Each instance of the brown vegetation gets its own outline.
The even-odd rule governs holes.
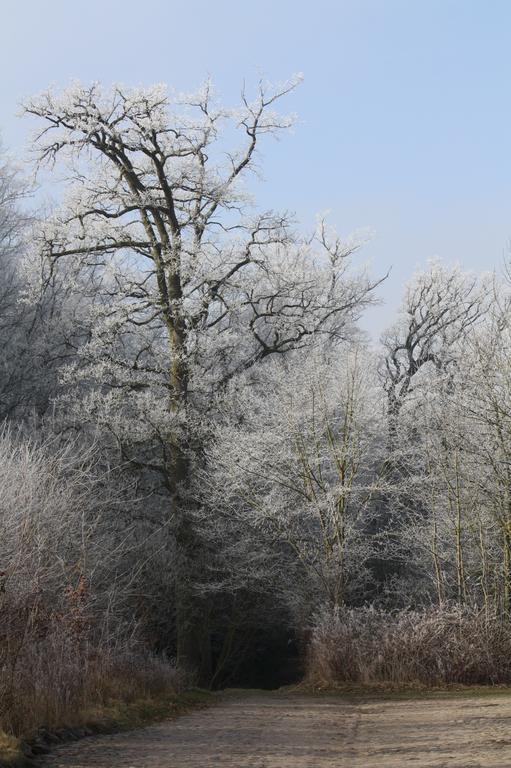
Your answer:
[[[370,608],[342,609],[321,615],[314,629],[308,657],[308,680],[322,686],[335,686],[347,684],[368,685],[383,683],[401,685],[494,684],[511,682],[511,624],[504,618],[475,610],[454,607],[447,609],[436,608],[422,611],[403,610],[394,612]]]

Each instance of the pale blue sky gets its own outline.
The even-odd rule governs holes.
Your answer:
[[[307,226],[312,224],[316,212],[330,209],[332,222],[344,233],[368,226],[376,234],[364,253],[378,273],[392,267],[392,276],[380,292],[387,306],[373,310],[365,324],[376,334],[393,318],[404,281],[430,257],[437,256],[478,270],[500,266],[511,238],[511,0],[316,0],[300,10],[298,0],[217,1],[133,0],[1,0],[0,63],[2,75],[0,131],[8,148],[17,153],[24,149],[28,125],[15,116],[20,99],[52,84],[65,85],[72,79],[139,84],[165,81],[181,90],[190,90],[210,73],[227,102],[235,103],[243,79],[255,83],[261,71],[270,79],[281,80],[300,70],[306,81],[286,104],[301,117],[293,135],[264,147],[264,183],[257,189],[261,206],[292,209]]]

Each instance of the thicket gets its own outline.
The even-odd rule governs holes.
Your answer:
[[[307,680],[314,685],[326,687],[352,685],[366,686],[388,684],[398,687],[418,685],[429,686],[491,684],[509,684],[511,680],[511,625],[508,619],[494,612],[489,615],[483,611],[454,606],[450,607],[394,611],[371,608],[342,608],[320,615],[315,624],[308,653]]]
[[[6,428],[0,435],[0,646],[0,731],[15,736],[33,736],[41,727],[51,730],[64,726],[79,726],[106,707],[176,693],[183,684],[173,664],[144,647],[138,625],[129,615],[133,594],[132,579],[137,575],[131,564],[134,548],[140,558],[140,544],[121,517],[130,501],[127,490],[100,466],[94,446],[87,451],[82,444],[26,436]]]

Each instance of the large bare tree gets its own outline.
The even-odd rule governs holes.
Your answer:
[[[209,82],[191,96],[169,96],[164,86],[136,89],[73,86],[62,94],[46,93],[26,103],[26,111],[44,122],[36,143],[38,162],[53,167],[61,160],[65,169],[66,198],[61,208],[40,227],[34,243],[46,260],[44,280],[50,282],[61,261],[72,259],[90,283],[91,336],[80,352],[81,360],[67,376],[88,380],[87,411],[99,413],[129,460],[141,461],[135,449],[149,435],[160,451],[144,457],[145,463],[162,475],[171,499],[166,516],[173,517],[180,567],[176,595],[178,660],[185,666],[197,666],[206,656],[193,597],[190,574],[200,548],[188,509],[187,491],[191,477],[191,449],[197,446],[202,422],[213,394],[235,376],[269,357],[309,346],[321,335],[343,338],[371,297],[374,284],[364,272],[351,273],[350,258],[358,244],[341,240],[321,225],[314,239],[297,238],[289,216],[254,209],[245,179],[256,170],[256,151],[262,136],[280,134],[293,121],[274,112],[276,102],[295,88],[297,79],[274,88],[261,83],[253,101],[243,91],[240,106],[232,111],[218,105]],[[228,149],[236,134],[241,132],[240,147]]]

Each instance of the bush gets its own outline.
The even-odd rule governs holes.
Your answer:
[[[384,683],[403,685],[412,684],[425,685],[511,683],[511,624],[508,619],[467,608],[454,607],[421,611],[403,610],[395,612],[370,608],[342,608],[321,613],[314,625],[308,654],[307,677],[314,684],[332,686],[349,683],[365,685]]]
[[[21,648],[12,645],[10,655],[4,648],[0,676],[0,731],[17,736],[31,736],[41,727],[51,730],[59,727],[85,724],[93,712],[119,704],[128,704],[141,699],[156,699],[178,692],[182,686],[181,678],[174,666],[168,661],[135,647],[99,647],[80,641],[66,629],[57,625],[47,630],[44,637],[38,638],[33,636],[26,638]]]
[[[102,473],[94,450],[72,443],[26,440],[6,429],[0,433],[0,733],[28,736],[41,727],[52,728],[82,724],[89,710],[117,703],[128,704],[136,699],[153,698],[176,691],[181,681],[173,664],[154,655],[137,642],[137,628],[127,610],[130,585],[140,570],[128,527],[117,530],[119,510],[125,499],[112,481],[112,472]]]

